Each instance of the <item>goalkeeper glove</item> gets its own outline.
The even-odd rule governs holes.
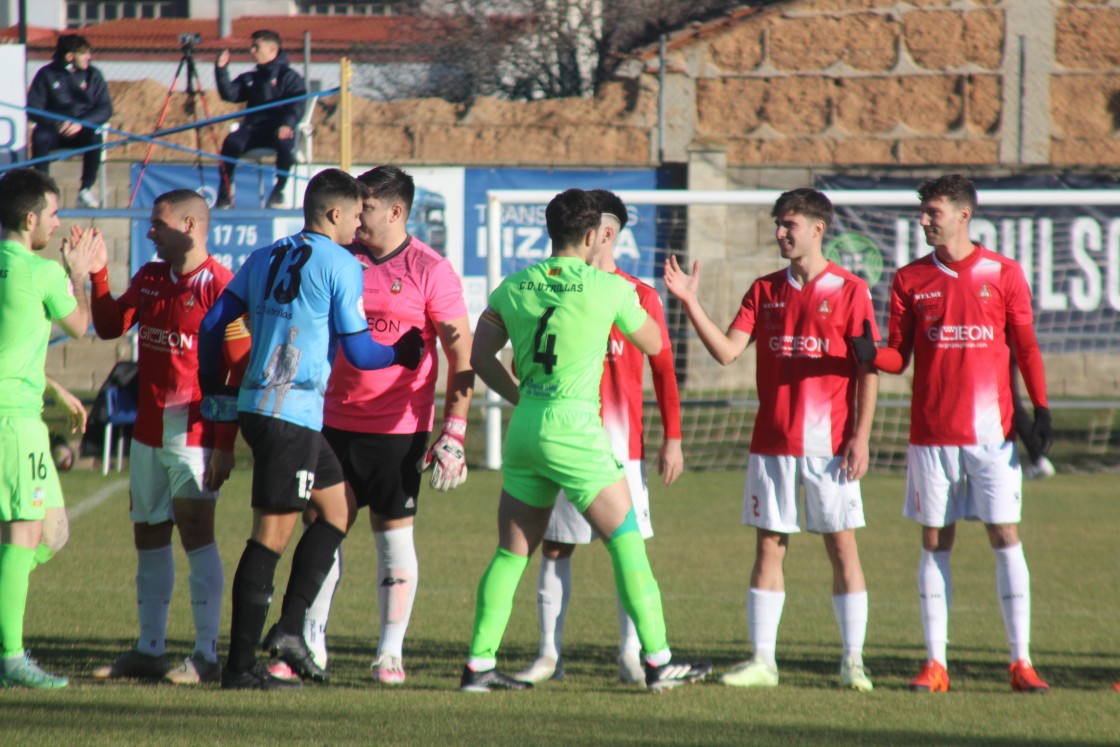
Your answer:
[[[1040,455],[1045,455],[1051,446],[1053,441],[1053,432],[1051,414],[1047,407],[1036,407],[1034,421],[1031,430],[1031,439],[1037,444]]]
[[[872,336],[871,322],[868,320],[864,320],[863,327],[863,334],[858,336],[851,336],[849,339],[849,348],[856,361],[861,364],[869,364],[875,361],[877,350],[876,344]]]
[[[238,418],[237,404],[238,388],[224,384],[220,376],[200,373],[199,378],[200,389],[203,396],[201,404],[201,414],[204,419],[215,422],[236,422]]]
[[[446,491],[456,488],[466,480],[468,471],[465,459],[464,439],[467,422],[463,417],[449,416],[444,421],[442,432],[437,440],[417,464],[418,471],[422,472],[430,466],[434,466],[430,480],[430,487],[440,491]]]

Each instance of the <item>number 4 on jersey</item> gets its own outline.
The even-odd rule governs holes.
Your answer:
[[[534,350],[533,361],[543,366],[545,374],[550,375],[558,361],[555,354],[556,334],[546,334],[546,329],[548,322],[555,310],[555,307],[549,307],[540,318],[534,340]]]

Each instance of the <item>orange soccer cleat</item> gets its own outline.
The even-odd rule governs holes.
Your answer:
[[[1042,694],[1048,692],[1050,686],[1040,679],[1029,661],[1024,658],[1009,666],[1011,688],[1017,692]]]
[[[925,664],[919,674],[909,685],[910,690],[916,692],[947,692],[950,688],[950,682],[947,670],[941,663],[934,659],[930,659]]]

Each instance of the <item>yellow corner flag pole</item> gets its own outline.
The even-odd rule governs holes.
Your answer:
[[[349,173],[352,165],[352,119],[351,96],[351,82],[352,72],[351,61],[344,56],[340,61],[340,107],[341,111],[340,132],[340,169]]]

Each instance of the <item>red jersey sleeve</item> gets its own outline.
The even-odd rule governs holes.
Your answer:
[[[758,315],[758,304],[760,292],[760,287],[757,280],[750,287],[742,299],[740,308],[729,328],[742,330],[749,335],[753,335]]]
[[[240,386],[249,361],[251,341],[244,316],[236,320],[226,328],[223,347],[223,364],[221,374],[229,386]],[[214,448],[226,451],[233,451],[239,424],[234,423],[214,423]]]
[[[657,324],[661,333],[662,345],[660,353],[649,358],[655,392],[660,412],[665,439],[681,439],[680,399],[675,370],[673,353],[660,297],[652,291],[640,295],[642,306]]]
[[[133,289],[135,279],[121,299],[114,299],[111,294],[108,282],[108,271],[106,267],[95,273],[91,273],[91,298],[90,305],[96,334],[103,339],[114,339],[119,337],[130,328],[134,320],[136,305],[135,300],[137,296]]]
[[[915,323],[915,318],[913,309],[899,273],[897,272],[891,288],[888,345],[884,348],[880,348],[876,356],[875,365],[880,370],[894,374],[901,373],[907,366],[913,350]]]

